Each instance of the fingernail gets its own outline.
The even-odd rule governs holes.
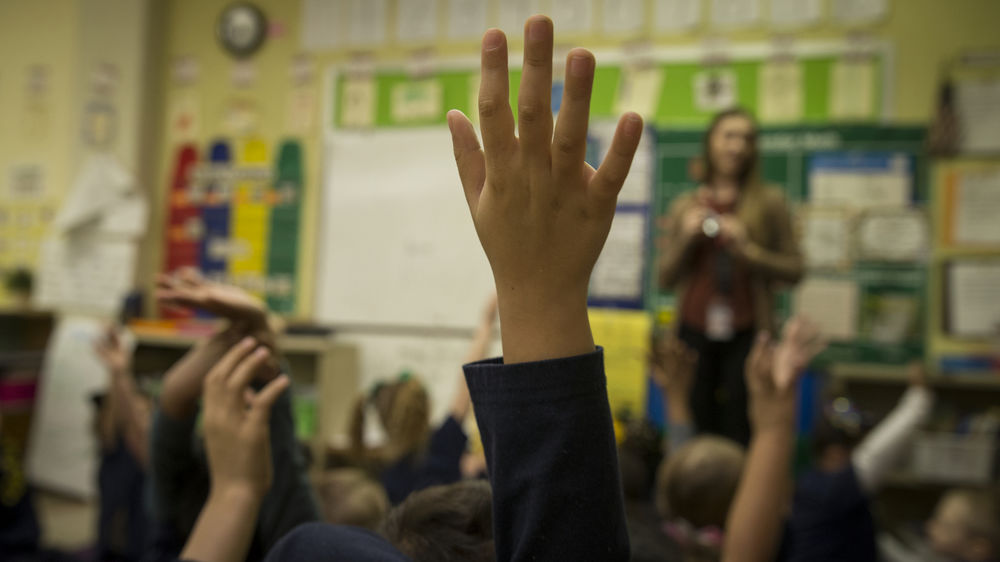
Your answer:
[[[635,114],[631,114],[625,119],[624,132],[630,136],[635,136],[641,134],[642,119]]]
[[[571,75],[575,77],[585,77],[591,72],[593,58],[581,55],[579,56],[575,56],[571,58],[569,67]]]
[[[262,347],[257,348],[254,354],[260,357],[264,357],[269,354],[269,350],[265,347],[261,346]]]
[[[244,347],[248,347],[254,344],[255,342],[254,338],[251,336],[246,336],[241,340],[240,345]]]
[[[494,50],[500,47],[503,41],[503,35],[501,31],[496,29],[487,30],[483,40],[483,48],[488,51]]]
[[[544,39],[547,31],[548,23],[546,19],[533,21],[529,24],[527,32],[527,39],[533,42],[539,41]]]

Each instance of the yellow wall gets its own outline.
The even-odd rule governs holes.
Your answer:
[[[252,60],[259,76],[254,87],[242,92],[231,85],[232,60],[218,47],[212,30],[218,16],[229,0],[172,0],[161,24],[166,28],[165,58],[162,70],[168,102],[184,89],[194,90],[201,101],[200,147],[221,132],[222,109],[230,96],[237,95],[257,98],[260,110],[259,131],[272,144],[281,138],[285,129],[286,96],[291,87],[288,69],[293,56],[301,50],[299,37],[301,0],[257,0],[269,18],[284,31],[272,38]],[[1000,45],[995,26],[1000,19],[1000,2],[993,0],[891,0],[888,19],[865,29],[867,36],[888,40],[895,47],[895,64],[889,73],[893,81],[892,111],[895,122],[926,122],[931,112],[941,64],[965,49]],[[159,213],[155,213],[148,254],[153,265],[162,264],[163,192],[169,180],[170,163],[176,145],[167,131],[161,139],[159,167],[153,180],[159,187]],[[312,298],[312,271],[317,217],[307,213],[302,232],[302,254],[305,268],[300,279],[300,312],[308,315]],[[174,56],[191,55],[200,62],[200,78],[193,86],[175,87],[170,77]],[[319,179],[320,132],[318,126],[305,141],[309,187],[315,188]],[[316,70],[313,86],[321,96],[324,69],[348,59],[345,51],[313,53]],[[797,39],[843,39],[848,31],[829,22],[792,35]],[[435,45],[441,55],[475,55],[479,49],[476,41]],[[705,35],[693,33],[681,36],[652,38],[657,45],[700,45]],[[412,48],[388,44],[374,49],[377,61],[405,58]],[[727,34],[731,42],[768,40],[772,35],[764,29]],[[576,38],[571,42],[595,48],[617,48],[623,41],[594,37]],[[386,28],[393,30],[397,3],[405,0],[389,0]],[[312,188],[305,209],[317,209],[317,190]],[[445,0],[438,1],[441,26],[444,30]],[[558,42],[571,43],[558,35],[559,22],[555,22]],[[542,0],[543,10],[555,0]],[[652,0],[647,0],[647,10],[652,10]]]

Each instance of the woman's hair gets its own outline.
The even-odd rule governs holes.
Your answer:
[[[484,480],[467,480],[449,485],[435,486],[413,493],[404,502],[392,509],[382,526],[381,533],[398,549],[416,562],[485,562],[495,560],[492,518],[492,495],[490,485]]]
[[[742,447],[730,440],[718,437],[698,437],[671,454],[666,462],[662,464],[658,474],[655,498],[657,509],[662,517],[671,520],[683,520],[695,528],[715,527],[723,530],[729,509],[736,492],[745,459],[745,453]]]
[[[324,472],[316,479],[315,488],[319,498],[324,520],[329,523],[357,526],[377,530],[389,509],[389,500],[383,487],[360,469],[344,468]]]
[[[759,158],[757,142],[758,125],[752,114],[746,109],[739,107],[734,107],[717,113],[712,119],[703,140],[703,149],[702,153],[703,163],[703,177],[699,179],[704,183],[710,184],[714,179],[716,172],[711,152],[711,144],[713,135],[720,124],[726,119],[732,117],[739,117],[749,120],[752,124],[754,133],[750,141],[750,153],[747,160],[747,164],[739,178],[740,187],[746,188],[759,186],[760,182],[759,173]]]
[[[404,377],[397,381],[380,385],[375,388],[369,397],[360,397],[355,404],[351,425],[352,450],[359,460],[377,464],[391,464],[408,455],[422,452],[430,435],[429,419],[430,411],[430,401],[426,390],[416,378]],[[374,451],[367,449],[363,442],[364,432],[365,410],[369,402],[374,405],[386,435],[386,443]]]

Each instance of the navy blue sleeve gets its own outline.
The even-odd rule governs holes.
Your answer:
[[[406,562],[410,559],[402,554],[381,536],[362,528],[321,523],[310,523],[298,527],[289,533],[268,553],[265,562],[293,561],[311,561],[315,562],[330,561],[379,562]]]
[[[465,372],[485,450],[493,492],[494,530],[497,560],[629,560],[629,545],[611,416],[607,396],[602,350],[574,357],[504,366],[500,358],[465,365]]]
[[[271,455],[273,466],[272,486],[263,499],[258,520],[257,537],[265,551],[274,545],[280,538],[299,525],[320,520],[318,505],[307,477],[307,462],[296,437],[291,401],[291,390],[287,388],[273,405],[269,421]]]

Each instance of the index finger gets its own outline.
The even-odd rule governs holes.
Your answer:
[[[254,338],[250,337],[245,337],[228,351],[223,356],[206,377],[206,381],[225,381],[232,373],[240,362],[254,349],[256,342]]]

